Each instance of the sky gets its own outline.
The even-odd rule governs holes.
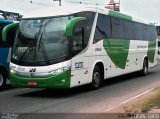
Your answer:
[[[153,22],[157,24],[160,24],[160,12],[159,14],[160,9],[159,4],[160,6],[160,0],[124,0],[120,0],[120,7],[122,13],[124,13],[140,18],[148,21]],[[37,9],[43,8],[50,7],[58,6],[58,2],[57,1],[53,2],[53,0],[4,0],[0,0],[0,9],[3,10],[18,12],[22,14],[33,11]],[[89,3],[95,4],[97,3],[101,5],[103,5],[108,4],[110,0],[62,0],[62,5],[71,4],[80,4],[76,2]],[[117,3],[119,2],[119,0],[113,0]],[[77,3],[72,3],[75,2]],[[32,3],[30,2],[32,1]]]

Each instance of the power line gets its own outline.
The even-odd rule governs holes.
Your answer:
[[[81,4],[91,5],[95,5],[99,6],[97,5],[104,6],[113,5],[114,9],[115,10],[116,10],[115,5],[119,4],[120,7],[120,3],[109,4],[96,3],[84,2],[81,1],[77,2],[79,1],[65,0],[61,1],[63,0],[51,0],[54,1],[59,1],[59,6],[63,5],[62,4],[62,2],[67,2],[65,3],[69,2],[67,3]],[[36,1],[37,2],[33,2],[33,0],[30,0],[30,3],[33,4],[37,4],[43,6],[41,5],[49,6],[53,6],[53,3],[52,5],[50,4],[38,2]],[[120,0],[118,1],[120,2]]]
[[[32,4],[35,4],[43,6],[45,5],[46,6],[54,6],[52,5],[47,3],[37,2],[36,0],[36,2],[32,0],[30,0],[31,5]]]
[[[59,6],[63,5],[62,4],[62,2],[66,2],[73,3],[82,4],[95,5],[109,5],[109,4],[95,3],[86,2],[78,1],[80,2],[77,1],[65,0],[66,1],[62,0],[52,0],[55,1],[59,1]],[[49,6],[53,6],[50,4],[39,2],[36,1],[36,2],[32,0],[30,0],[30,3],[33,4],[44,5]]]
[[[78,2],[68,0],[63,1],[66,2],[73,3],[82,4],[95,5],[108,5],[106,4],[95,3],[83,2],[80,1]]]

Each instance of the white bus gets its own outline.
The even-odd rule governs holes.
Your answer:
[[[143,22],[127,15],[103,8],[96,6],[87,6],[79,5],[81,6],[64,7],[66,6],[52,8],[43,10],[34,11],[30,14],[23,17],[19,25],[19,29],[17,32],[12,52],[10,67],[10,76],[12,85],[18,87],[47,88],[70,88],[90,83],[93,88],[98,88],[101,84],[103,80],[109,78],[133,72],[138,71],[145,75],[148,73],[148,68],[153,67],[157,64],[157,38],[156,27],[152,24]]]

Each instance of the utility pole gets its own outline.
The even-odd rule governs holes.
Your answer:
[[[61,6],[61,0],[52,0],[55,1],[59,1],[59,6]]]

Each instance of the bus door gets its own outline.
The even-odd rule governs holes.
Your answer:
[[[70,22],[73,26],[70,30],[72,29],[72,36],[70,40],[71,40],[71,49],[70,49],[72,60],[72,65],[71,69],[72,71],[71,76],[72,74],[71,81],[71,86],[75,86],[85,84],[89,82],[88,79],[88,57],[86,57],[86,53],[85,50],[87,47],[88,42],[89,38],[87,37],[86,30],[85,21],[85,17],[76,17],[69,20],[72,22]]]

